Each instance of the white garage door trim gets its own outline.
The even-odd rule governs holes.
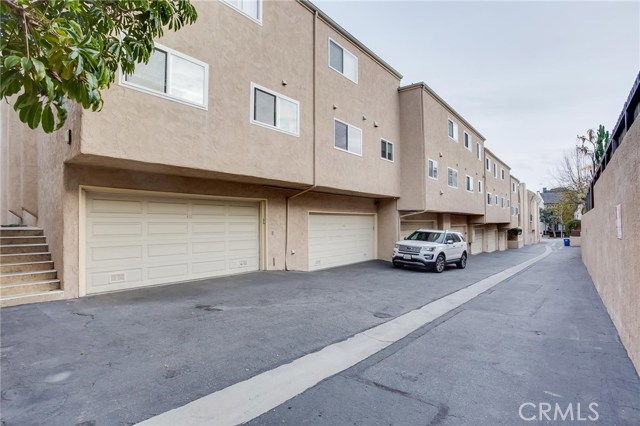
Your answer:
[[[376,227],[376,214],[360,213],[309,212],[308,219],[308,271],[324,269],[376,259]],[[355,229],[349,226],[354,225]]]
[[[478,254],[483,252],[483,241],[484,229],[480,228],[475,228],[474,231],[474,241],[471,245],[471,254]]]
[[[264,240],[264,226],[260,219],[265,216],[265,202],[259,199],[234,198],[106,188],[81,187],[79,268],[80,272],[80,296],[105,292],[190,281],[259,270],[263,266]],[[86,261],[96,257],[96,251],[89,251],[103,244],[105,248],[118,246],[118,238],[128,243],[130,248],[138,244],[138,250],[143,256],[139,262],[112,261],[118,271],[108,271],[108,284],[101,287],[97,285],[96,277],[105,282],[105,277],[96,275],[111,269],[108,262]],[[119,213],[91,213],[89,203],[95,197],[108,200],[122,199],[132,201],[138,201],[146,207],[141,217],[135,214],[124,220]],[[103,236],[93,238],[88,227],[94,229],[97,221],[103,226],[111,221],[118,223],[128,223],[131,232],[143,232],[143,241],[138,241],[135,236],[116,236],[110,241]],[[114,277],[125,272],[125,283],[118,283]],[[156,273],[163,269],[166,273],[155,276],[150,272],[154,265]],[[152,214],[149,210],[153,205],[155,210],[166,210]],[[172,236],[169,230],[181,231]],[[159,235],[154,230],[162,229]],[[183,215],[187,208],[187,216]]]

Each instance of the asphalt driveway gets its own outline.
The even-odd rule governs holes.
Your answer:
[[[6,308],[1,310],[2,352],[2,422],[6,425],[112,425],[133,424],[286,363],[435,300],[541,253],[544,247],[539,245],[511,251],[473,256],[465,270],[449,269],[443,274],[393,269],[388,262],[376,261],[312,273],[266,272],[96,296],[73,300]],[[610,323],[607,332],[615,334]]]

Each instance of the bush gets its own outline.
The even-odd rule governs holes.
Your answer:
[[[521,228],[512,228],[508,230],[508,236],[509,240],[517,240],[517,236],[521,235],[523,231],[522,230]]]
[[[581,228],[581,221],[576,219],[571,219],[573,220],[568,221],[565,226],[565,231],[566,235],[571,235],[571,233],[575,230],[579,231]]]

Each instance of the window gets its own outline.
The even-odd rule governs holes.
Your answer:
[[[438,178],[438,162],[430,159],[428,161],[428,172],[429,178],[437,180]]]
[[[447,235],[447,239],[452,239],[454,243],[457,243],[462,242],[460,236],[454,233],[450,233],[448,234]]]
[[[466,190],[470,192],[473,192],[474,190],[473,178],[471,176],[467,175],[466,176]]]
[[[448,119],[448,133],[449,137],[453,139],[457,142],[458,140],[458,125],[450,119]]]
[[[507,199],[507,207],[510,207],[510,199]]]
[[[450,168],[448,168],[448,186],[454,188],[458,188],[458,171],[454,169]]]
[[[349,79],[356,83],[358,82],[358,58],[331,39],[329,39],[329,66]]]
[[[493,167],[493,174],[496,179],[497,177],[497,166],[494,162]]]
[[[478,182],[478,193],[482,193],[483,191],[483,183],[480,179]]]
[[[224,3],[230,6],[244,14],[253,20],[261,24],[262,16],[262,0],[223,0]]]
[[[252,83],[251,118],[252,123],[272,128],[287,133],[298,136],[299,134],[299,102]]]
[[[495,195],[494,199],[495,198],[494,202],[495,200],[495,204],[496,206],[498,205],[498,201],[499,199],[498,195]]]
[[[464,132],[464,147],[471,151],[471,136],[466,132]]]
[[[487,193],[487,205],[491,206],[492,204],[492,195],[491,193]]]
[[[491,167],[490,168],[490,163],[491,163],[489,158],[486,158],[485,161],[486,170],[489,171],[490,171]]]
[[[166,47],[157,45],[146,64],[142,63],[137,64],[133,74],[123,74],[120,81],[124,86],[128,86],[141,91],[207,109],[208,99],[208,64],[189,57]]]
[[[504,197],[500,197],[500,200],[501,208],[504,208],[505,206],[505,201]]]
[[[476,143],[476,153],[477,159],[481,161],[481,147],[480,143]]]
[[[501,169],[501,179],[504,180],[505,178],[505,171],[502,167]]]
[[[340,121],[334,118],[334,147],[337,149],[349,152],[358,155],[362,156],[362,130],[356,127]]]
[[[381,139],[381,158],[391,161],[393,161],[393,143]]]

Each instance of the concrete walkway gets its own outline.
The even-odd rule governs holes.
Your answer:
[[[2,419],[5,424],[84,424],[89,425],[134,424],[287,363],[440,298],[542,253],[543,245],[518,250],[473,256],[466,270],[451,269],[441,274],[394,269],[384,262],[373,262],[314,273],[262,273],[2,310]],[[522,397],[561,398],[588,397],[597,382],[603,407],[599,416],[638,424],[640,384],[574,248],[562,248],[527,271],[500,285],[352,368],[324,382],[252,422],[256,424],[346,424],[428,424],[434,420],[446,424],[484,424],[476,420],[485,419],[490,424],[516,424]],[[570,387],[571,392],[561,393],[561,384]]]

